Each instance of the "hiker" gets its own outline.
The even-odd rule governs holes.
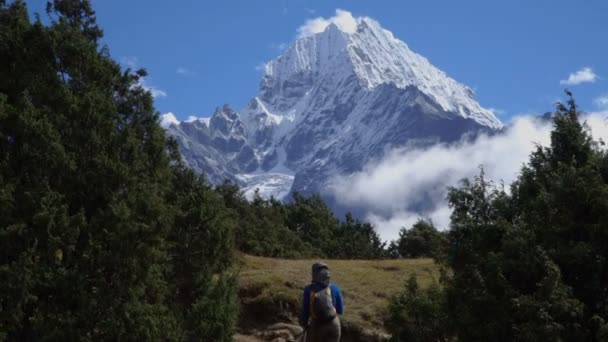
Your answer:
[[[330,274],[328,264],[318,262],[312,265],[312,283],[304,288],[303,300],[300,320],[300,324],[306,329],[306,342],[336,342],[340,341],[341,331],[340,321],[338,315],[343,314],[343,298],[339,287],[335,284],[330,284]]]

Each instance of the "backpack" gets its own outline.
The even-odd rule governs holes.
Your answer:
[[[332,301],[331,288],[328,286],[318,292],[310,291],[310,311],[314,320],[323,321],[329,321],[333,319],[338,315]]]

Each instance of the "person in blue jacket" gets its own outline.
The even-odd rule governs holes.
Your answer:
[[[312,265],[312,283],[304,288],[302,307],[300,318],[300,322],[306,329],[306,342],[339,342],[341,334],[341,328],[338,316],[344,313],[344,306],[342,294],[338,285],[330,283],[331,276],[328,265],[324,263],[319,262]]]

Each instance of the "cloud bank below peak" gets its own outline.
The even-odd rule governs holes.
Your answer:
[[[451,211],[447,201],[447,187],[457,186],[462,179],[475,177],[480,172],[479,167],[483,166],[487,178],[496,182],[503,182],[507,186],[516,179],[523,165],[528,162],[530,154],[538,144],[545,146],[549,145],[552,122],[530,115],[514,117],[503,133],[490,136],[484,134],[473,141],[465,141],[451,145],[440,144],[424,148],[401,148],[393,150],[380,159],[369,163],[359,172],[349,175],[338,175],[331,180],[330,193],[341,206],[366,208],[367,212],[364,218],[375,225],[382,239],[389,240],[397,239],[400,228],[408,228],[420,218],[431,219],[441,230],[449,228]],[[608,140],[608,126],[605,121],[608,111],[587,114],[584,119],[590,127],[594,139]],[[422,211],[414,207],[422,200],[430,200],[431,206]]]

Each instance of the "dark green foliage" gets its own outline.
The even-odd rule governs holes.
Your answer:
[[[231,212],[226,208],[222,197],[204,182],[204,178],[180,165],[173,168],[172,183],[172,190],[168,195],[169,202],[174,205],[175,217],[172,230],[168,238],[170,245],[169,253],[173,266],[169,275],[172,297],[170,302],[181,323],[182,338],[189,340],[200,340],[201,335],[212,341],[231,341],[235,322],[238,314],[237,300],[236,296],[238,288],[236,271],[233,267],[232,254],[226,252],[233,249],[235,221]]]
[[[590,313],[608,315],[608,305],[606,288],[608,279],[608,155],[593,142],[585,126],[579,122],[575,104],[571,99],[569,108],[560,107],[554,121],[555,128],[551,135],[552,145],[547,148],[540,148],[532,155],[530,164],[523,169],[521,178],[513,187],[515,203],[520,208],[522,217],[539,237],[538,242],[558,265],[562,271],[565,283],[573,288],[574,294],[584,302]]]
[[[345,221],[341,223],[337,231],[334,235],[334,239],[336,243],[333,250],[327,250],[326,254],[333,258],[354,259],[377,259],[387,257],[387,252],[385,249],[385,243],[381,241],[379,236],[371,224],[362,222],[357,219],[355,219],[350,213],[346,215]]]
[[[214,189],[223,197],[227,207],[231,209],[236,220],[236,248],[242,252],[258,256],[292,258],[315,257],[324,257],[348,259],[373,259],[387,257],[385,246],[372,225],[361,222],[348,214],[344,222],[338,220],[320,196],[305,197],[295,192],[292,203],[286,204],[273,198],[263,199],[256,193],[252,201],[247,200],[235,184],[227,182]]]
[[[393,259],[397,259],[400,257],[399,246],[397,242],[398,241],[391,241],[385,251],[385,254],[387,258]]]
[[[438,231],[432,223],[421,219],[409,229],[404,228],[400,231],[399,238],[396,243],[397,243],[399,255],[406,258],[414,258],[427,257],[439,259],[444,258],[448,248],[448,240],[445,233]]]
[[[286,226],[287,216],[287,208],[283,203],[271,198],[267,200],[263,199],[256,193],[254,200],[249,202],[234,184],[228,182],[216,187],[216,191],[223,197],[227,207],[232,210],[232,214],[236,221],[236,246],[240,251],[250,254],[260,256],[293,258],[314,256],[312,245],[305,242],[293,231]]]
[[[307,198],[297,193],[293,193],[293,202],[287,207],[287,225],[291,231],[295,232],[300,238],[312,247],[313,255],[323,257],[331,257],[338,245],[334,237],[339,228],[340,224],[339,220],[335,218],[332,212],[320,196],[316,195]]]
[[[573,296],[584,304],[585,319],[584,328],[590,336],[595,335],[598,328],[593,321],[594,317],[608,318],[608,155],[592,138],[585,124],[579,123],[579,113],[574,102],[570,97],[567,108],[560,104],[554,119],[554,129],[551,135],[551,145],[544,148],[540,147],[533,153],[529,164],[523,168],[521,177],[513,186],[513,201],[526,228],[535,234],[535,243],[545,250],[548,256],[560,269],[564,284],[572,289]]]
[[[450,337],[453,336],[450,319],[447,312],[447,298],[444,289],[436,283],[431,284],[427,289],[420,289],[415,276],[409,278],[405,290],[400,295],[392,299],[389,306],[388,314],[385,324],[388,331],[392,336],[391,341],[404,341],[413,342],[420,341],[424,342],[429,341],[450,341]]]
[[[311,251],[314,256],[321,257],[351,259],[369,259],[382,258],[386,256],[384,248],[385,244],[381,242],[380,238],[373,226],[353,218],[352,214],[347,214],[343,223],[335,217],[330,209],[320,196],[316,195],[306,198],[297,193],[293,194],[293,203],[286,206],[287,214],[287,226],[293,231],[304,241],[312,247]]]
[[[23,1],[0,2],[0,164],[0,338],[4,340],[174,340],[192,336],[229,341],[235,317],[235,283],[230,271],[232,248],[232,227],[219,197],[179,167],[174,144],[170,144],[158,122],[151,95],[137,84],[146,71],[124,72],[109,56],[108,48],[97,45],[102,33],[95,23],[95,17],[88,1],[57,0],[47,6],[51,25],[46,27],[38,20],[31,24]],[[209,259],[183,261],[189,256]]]
[[[579,338],[580,324],[583,310],[581,303],[571,295],[569,288],[562,283],[560,270],[541,247],[535,244],[533,233],[512,218],[508,195],[503,190],[494,188],[484,177],[483,173],[472,183],[464,182],[462,188],[450,190],[450,202],[454,210],[450,235],[453,247],[449,262],[454,274],[447,282],[448,306],[459,339],[474,341],[494,340],[503,341],[522,340],[526,341],[557,340],[568,338]]]
[[[463,341],[607,341],[608,292],[608,155],[592,138],[585,125],[581,124],[575,102],[570,98],[567,106],[559,105],[553,119],[554,125],[550,146],[537,148],[530,156],[530,162],[524,166],[518,180],[512,184],[510,194],[486,180],[483,173],[472,182],[465,180],[460,187],[449,189],[449,201],[453,211],[449,234],[450,246],[443,262],[447,267],[442,285],[446,300],[444,308],[453,327],[451,337]],[[413,305],[404,305],[397,313],[412,315],[418,308]],[[425,318],[422,326],[432,326],[434,318]],[[428,300],[429,294],[419,294],[419,301]],[[400,337],[402,330],[395,330]]]

